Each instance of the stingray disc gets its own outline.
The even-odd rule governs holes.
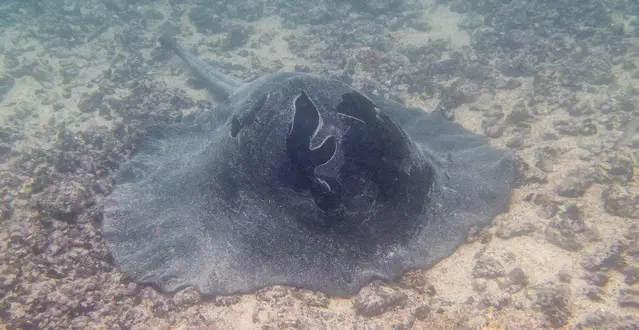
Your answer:
[[[470,226],[488,224],[495,215],[506,210],[515,175],[514,159],[510,152],[490,148],[485,139],[435,115],[386,100],[372,100],[345,84],[310,74],[280,73],[262,77],[237,90],[228,102],[213,113],[202,114],[195,120],[174,125],[147,137],[129,161],[122,165],[120,179],[105,205],[104,236],[118,267],[135,281],[155,284],[167,292],[191,285],[206,294],[228,294],[248,292],[271,284],[284,284],[322,291],[330,295],[349,296],[371,279],[391,280],[411,268],[430,266],[450,254],[464,241]]]

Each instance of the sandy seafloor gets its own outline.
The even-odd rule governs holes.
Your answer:
[[[69,1],[0,3],[0,259],[0,322],[9,329],[283,329],[537,329],[541,328],[630,329],[639,328],[639,187],[634,177],[639,141],[629,124],[639,115],[639,6],[631,1],[420,1],[389,6],[373,1],[345,13],[356,2],[234,1],[135,1],[119,8],[113,1]],[[226,72],[243,79],[278,70],[306,70],[345,80],[368,93],[383,94],[428,111],[454,110],[454,119],[473,132],[488,135],[493,146],[513,148],[522,160],[522,185],[514,191],[509,211],[469,238],[455,253],[428,270],[415,270],[394,283],[373,283],[351,299],[333,299],[322,294],[279,285],[241,296],[202,299],[192,288],[170,295],[130,282],[114,267],[100,236],[101,202],[113,186],[116,170],[148,127],[169,122],[198,108],[214,108],[215,101],[177,57],[160,50],[156,36],[169,30],[177,34],[184,47],[221,65]]]

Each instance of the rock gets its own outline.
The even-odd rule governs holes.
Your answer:
[[[629,285],[633,285],[637,283],[639,283],[639,267],[635,266],[626,266],[622,271],[625,277],[624,282]]]
[[[487,286],[487,280],[483,278],[473,278],[471,284],[473,289],[478,292],[483,292],[486,290]]]
[[[11,218],[11,217],[13,214],[13,209],[11,205],[8,202],[4,201],[0,201],[0,220],[5,220]]]
[[[526,285],[528,282],[528,278],[521,268],[514,268],[508,273],[507,278],[510,283],[517,285]]]
[[[618,322],[619,317],[609,311],[605,311],[601,309],[598,309],[593,312],[589,314],[581,321],[575,324],[575,329],[605,329]]]
[[[550,146],[545,146],[537,149],[535,155],[537,160],[535,164],[536,166],[545,172],[552,172],[554,166],[557,162],[558,158],[565,152],[559,148],[549,147]]]
[[[622,289],[620,290],[619,291],[619,297],[618,302],[621,307],[628,307],[635,308],[639,309],[639,289]]]
[[[316,292],[304,290],[301,290],[293,292],[296,298],[303,301],[307,306],[312,307],[327,308],[330,302],[329,297],[325,294],[320,292]]]
[[[78,108],[81,112],[86,113],[94,112],[100,110],[103,105],[103,101],[105,93],[101,91],[98,91],[84,97],[82,101],[78,104]]]
[[[492,307],[497,309],[501,309],[509,304],[511,300],[511,294],[495,289],[488,289],[482,297],[478,305],[478,308],[481,309]]]
[[[557,277],[560,282],[566,283],[570,283],[572,279],[572,274],[565,270],[562,270],[558,272]]]
[[[252,32],[253,32],[251,28],[244,28],[240,26],[236,26],[231,28],[224,40],[222,45],[224,49],[230,50],[238,48],[244,46],[248,41]]]
[[[548,322],[550,326],[558,328],[567,324],[571,316],[570,303],[570,288],[566,285],[557,285],[550,283],[536,286],[531,290],[530,294],[534,304],[540,307],[541,311],[544,315],[544,319]]]
[[[582,292],[589,299],[595,301],[599,301],[603,300],[602,296],[603,292],[602,289],[596,286],[589,286],[585,288],[584,288]]]
[[[545,231],[545,237],[547,241],[553,244],[569,251],[579,251],[583,246],[583,241],[597,238],[596,231],[586,226],[580,208],[574,204],[569,204],[562,207],[555,218],[549,223]]]
[[[199,292],[193,288],[189,287],[176,293],[172,298],[173,303],[178,310],[186,308],[194,305],[200,302],[201,298]]]
[[[511,222],[500,225],[496,232],[496,236],[497,236],[503,239],[508,239],[533,233],[536,229],[532,222],[525,222],[521,223],[517,222]]]
[[[413,289],[419,292],[423,292],[423,288],[427,285],[427,280],[425,276],[423,271],[419,270],[409,270],[401,277],[400,286],[408,288]]]
[[[619,267],[622,262],[621,251],[622,253],[622,246],[617,242],[611,244],[607,244],[596,249],[593,253],[587,254],[581,259],[581,264],[583,268],[589,271],[607,270],[612,268]]]
[[[261,301],[273,304],[287,297],[290,293],[289,287],[279,286],[272,286],[270,287],[266,287],[256,292],[256,296],[255,298],[259,301]]]
[[[482,243],[483,244],[487,244],[492,239],[492,235],[489,230],[485,227],[476,226],[472,226],[469,231],[466,241],[468,242],[466,243],[473,243],[478,241]]]
[[[431,308],[427,305],[421,305],[423,306],[419,306],[414,312],[414,315],[418,320],[423,321],[426,319],[429,314],[431,310]]]
[[[583,279],[585,279],[589,284],[601,287],[605,286],[608,282],[609,281],[609,277],[605,272],[599,271],[595,271],[593,272],[589,272],[584,274]]]
[[[78,182],[68,181],[64,181],[57,185],[48,186],[45,190],[34,197],[36,208],[40,211],[45,213],[59,220],[71,222],[75,221],[77,216],[84,210],[88,204],[88,192]]]
[[[559,210],[560,203],[553,200],[547,196],[543,195],[536,194],[533,199],[533,203],[538,206],[536,214],[541,217],[545,219],[549,219],[555,216]]]
[[[572,120],[557,120],[553,122],[553,125],[556,131],[561,135],[576,136],[580,135],[581,130],[580,126],[576,121]]]
[[[214,304],[219,307],[227,307],[239,303],[241,299],[239,296],[216,296],[214,299]]]
[[[196,105],[194,101],[190,98],[184,95],[175,95],[171,98],[170,102],[171,104],[179,109],[188,109],[193,107]]]
[[[512,112],[506,117],[506,121],[510,122],[512,124],[517,125],[528,121],[533,118],[530,114],[526,108],[525,104],[523,102],[519,102],[513,106]]]
[[[588,136],[597,134],[597,128],[594,124],[591,119],[585,119],[581,122],[580,129],[580,134],[584,136]]]
[[[427,285],[424,291],[424,292],[427,296],[431,297],[435,296],[437,292],[436,291],[435,287],[432,285]]]
[[[131,282],[129,283],[128,283],[124,292],[125,295],[128,296],[134,296],[137,294],[138,290],[138,286],[136,283],[132,282]]]
[[[545,230],[545,237],[547,241],[557,246],[569,251],[577,251],[581,249],[583,245],[579,240],[576,234],[572,232],[564,230],[555,223],[551,223]]]
[[[548,183],[547,174],[539,169],[539,168],[535,166],[531,166],[523,160],[519,162],[520,170],[519,168],[518,173],[522,174],[522,177],[519,179],[522,184],[527,184],[536,183],[543,184]]]
[[[518,268],[513,268],[507,275],[504,281],[498,281],[499,286],[503,291],[508,293],[513,294],[520,291],[527,286],[529,281],[527,276],[522,269]]]
[[[408,298],[408,296],[398,290],[380,285],[379,283],[372,283],[367,286],[363,287],[353,301],[353,306],[357,314],[369,317],[377,316],[386,312],[393,308],[397,307],[401,308],[405,306]]]
[[[503,134],[504,128],[504,127],[498,124],[497,125],[489,126],[485,126],[484,129],[484,133],[487,137],[492,138],[498,138]]]
[[[491,257],[483,256],[478,260],[473,268],[472,272],[472,276],[476,278],[495,278],[503,276],[505,274],[505,270],[502,264],[497,260]]]
[[[213,14],[211,9],[206,7],[195,6],[191,8],[188,16],[190,21],[196,28],[199,33],[206,34],[211,34],[223,32],[223,30],[221,22],[222,20],[214,14]]]
[[[604,205],[604,209],[610,214],[616,216],[630,218],[639,218],[639,194],[632,194],[627,186],[623,186],[619,184],[612,184],[603,190],[601,197]]]
[[[520,134],[516,133],[507,139],[506,144],[507,147],[513,149],[518,149],[524,146],[524,137]]]
[[[639,261],[639,240],[636,238],[639,237],[639,233],[632,233],[632,234],[625,237],[631,240],[626,248],[626,252],[628,256],[632,256],[635,260]],[[633,231],[629,228],[629,232]]]
[[[618,152],[615,153],[605,158],[605,161],[601,163],[601,169],[603,173],[605,180],[609,180],[625,184],[633,180],[634,176],[634,171],[635,163],[632,157],[628,155]]]

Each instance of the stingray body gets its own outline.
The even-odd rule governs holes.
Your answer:
[[[343,83],[312,74],[274,72],[243,85],[199,61],[172,42],[180,56],[219,93],[228,97],[215,111],[198,114],[195,118],[158,131],[145,138],[129,161],[122,165],[120,179],[105,205],[104,236],[118,267],[137,282],[152,283],[169,292],[191,284],[204,294],[229,294],[249,292],[272,284],[282,284],[322,291],[332,296],[350,296],[371,279],[393,280],[408,269],[428,267],[452,253],[465,239],[470,227],[486,225],[507,206],[515,175],[514,157],[510,152],[491,148],[484,139],[437,115],[382,99],[372,99]]]

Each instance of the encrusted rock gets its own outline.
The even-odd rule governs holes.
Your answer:
[[[41,211],[46,213],[57,219],[67,221],[75,221],[76,216],[85,210],[88,203],[86,190],[76,182],[70,181],[64,181],[57,185],[53,185],[49,186],[35,198],[37,208]]]
[[[324,308],[328,307],[329,303],[330,303],[329,298],[326,294],[319,292],[314,292],[306,290],[302,290],[294,292],[294,296],[298,299],[302,300],[305,304],[311,307],[317,307]]]
[[[624,186],[620,184],[612,184],[602,191],[602,198],[605,210],[612,215],[630,218],[639,218],[639,194],[632,194],[627,186]]]
[[[580,169],[571,171],[566,174],[561,182],[555,188],[558,195],[564,197],[569,197],[574,198],[582,196],[585,192],[595,181],[593,174],[593,172],[587,169]]]
[[[524,103],[523,102],[519,102],[513,106],[512,112],[507,116],[506,120],[511,123],[516,125],[519,124],[523,123],[533,118],[528,111]]]
[[[210,8],[204,7],[192,7],[189,13],[189,17],[190,21],[196,28],[199,33],[208,34],[219,33],[223,31],[223,30],[220,18],[213,13]]]
[[[533,199],[533,203],[538,206],[536,214],[541,217],[545,219],[549,219],[556,215],[559,210],[560,203],[551,199],[550,197],[543,195],[536,194]]]
[[[560,282],[566,283],[570,283],[572,279],[572,274],[566,270],[562,270],[558,272],[557,277]]]
[[[4,201],[0,201],[0,220],[4,220],[8,219],[12,216],[13,212],[13,208],[12,207],[9,203]]]
[[[598,308],[597,310],[589,314],[581,321],[576,323],[575,329],[605,329],[619,321],[619,317],[609,311],[605,311]]]
[[[628,288],[630,289],[621,289],[619,292],[619,298],[618,302],[621,307],[626,307],[639,308],[639,289],[632,289]]]
[[[606,272],[600,271],[595,271],[593,272],[589,272],[584,274],[583,279],[585,279],[589,284],[601,287],[605,286],[608,282],[609,281],[609,277]]]
[[[567,324],[571,316],[570,305],[570,288],[566,285],[557,285],[550,283],[536,286],[531,290],[530,294],[533,301],[540,309],[549,325],[553,327],[561,327]]]
[[[610,180],[625,184],[632,180],[634,177],[634,167],[635,165],[632,157],[628,155],[618,152],[608,155],[603,163],[601,163],[601,169],[606,180]]]
[[[381,285],[378,283],[372,283],[364,287],[363,287],[353,301],[353,306],[357,314],[369,317],[377,316],[386,312],[395,307],[404,307],[408,298],[406,294],[401,292],[398,290]]]
[[[563,135],[574,136],[576,136],[580,134],[581,130],[579,123],[573,120],[557,120],[553,122],[553,125],[555,129],[559,133]]]
[[[500,125],[494,125],[492,126],[487,126],[482,129],[484,129],[484,133],[487,137],[492,138],[500,138],[504,131],[504,127]]]
[[[520,291],[528,285],[528,278],[521,268],[514,268],[508,273],[506,277],[503,281],[497,280],[498,284],[499,284],[499,288],[505,292],[512,294]]]
[[[82,101],[78,104],[78,108],[81,112],[88,113],[98,111],[103,105],[103,101],[105,93],[101,91],[98,91],[84,97]]]
[[[626,266],[622,271],[625,277],[624,282],[629,285],[633,285],[637,283],[639,283],[639,267],[635,266]]]
[[[483,278],[474,278],[471,283],[472,286],[475,291],[479,292],[483,292],[486,290],[487,286],[487,280]]]
[[[528,282],[528,278],[527,276],[521,268],[514,268],[508,273],[507,278],[512,284],[519,285],[526,285]]]
[[[583,241],[595,239],[597,235],[596,231],[586,226],[581,210],[576,204],[571,204],[562,206],[561,210],[554,219],[550,222],[545,231],[545,237],[547,241],[569,251],[579,251],[583,246]]]
[[[223,307],[222,306],[226,307],[239,303],[241,299],[239,296],[216,296],[214,299],[214,304],[219,307]]]
[[[584,288],[583,287],[582,293],[589,299],[595,301],[601,301],[603,292],[601,288],[596,286],[589,286]]]
[[[288,296],[290,292],[289,288],[282,286],[270,286],[272,287],[267,287],[260,290],[256,292],[256,298],[258,301],[262,301],[270,303],[275,303],[280,300]]]
[[[593,135],[597,133],[597,128],[591,119],[585,119],[581,122],[580,129],[580,134],[586,136]]]
[[[523,184],[538,183],[547,183],[548,181],[547,177],[548,175],[535,166],[531,166],[525,161],[521,160],[519,163],[519,167],[518,172],[521,176],[518,181],[519,181]]]
[[[503,276],[505,274],[505,270],[502,264],[496,259],[487,256],[483,256],[478,260],[473,268],[472,272],[472,276],[476,278],[495,278]]]
[[[476,226],[472,226],[470,229],[466,240],[467,240],[468,243],[473,243],[478,241],[484,244],[487,244],[492,239],[492,235],[489,230],[485,227]]]
[[[509,304],[511,300],[511,296],[509,293],[496,289],[488,289],[483,295],[477,307],[481,309],[489,307],[493,307],[497,309],[501,309]]]
[[[545,172],[552,172],[554,166],[557,162],[557,160],[564,152],[559,148],[557,148],[546,146],[539,148],[535,153],[536,161],[535,165],[539,168]]]
[[[247,43],[253,31],[251,28],[245,28],[240,26],[236,26],[231,28],[224,39],[222,47],[227,50],[239,48]]]
[[[427,305],[421,305],[423,306],[419,306],[414,312],[414,315],[417,319],[422,321],[426,319],[428,316],[431,310],[431,308]]]
[[[174,305],[179,309],[185,308],[197,304],[201,299],[199,292],[193,288],[189,287],[176,293],[172,298]]]
[[[596,249],[593,253],[587,254],[582,258],[581,263],[582,267],[587,270],[591,271],[595,271],[603,269],[606,270],[611,268],[618,267],[622,262],[621,251],[622,253],[622,246],[617,242],[611,244],[607,244]]]

